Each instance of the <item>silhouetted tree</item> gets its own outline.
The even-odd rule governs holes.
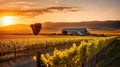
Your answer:
[[[34,35],[38,35],[38,34],[42,28],[42,27],[41,23],[34,23],[36,24],[31,24],[30,26],[32,29]]]

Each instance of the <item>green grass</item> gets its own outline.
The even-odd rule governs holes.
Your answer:
[[[114,45],[112,49],[107,53],[105,58],[102,63],[101,65],[100,63],[100,67],[120,67],[120,38],[118,38],[117,41],[116,45]]]

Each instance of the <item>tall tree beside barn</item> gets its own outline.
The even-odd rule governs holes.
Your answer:
[[[38,35],[40,31],[42,28],[42,24],[40,23],[34,23],[36,24],[31,24],[30,26],[32,29],[34,35]]]

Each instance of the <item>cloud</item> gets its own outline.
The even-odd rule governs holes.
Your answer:
[[[45,13],[49,13],[60,12],[72,12],[79,11],[79,8],[75,7],[67,7],[61,6],[63,7],[59,6],[59,4],[60,0],[36,0],[38,1],[30,0],[6,0],[8,1],[4,0],[0,0],[0,4],[1,2],[0,7],[0,16],[11,15],[18,16],[22,16],[33,17],[39,15],[41,15]],[[53,4],[52,5],[52,6],[49,5]]]
[[[0,5],[0,9],[30,9],[33,8],[31,9],[35,8],[39,8],[41,5],[39,3],[39,2],[32,1],[34,2],[30,1],[23,1],[19,0],[21,1],[17,1],[11,0],[13,1],[10,1],[6,2],[8,1],[4,2],[6,1],[0,2],[1,4]],[[28,8],[26,8],[26,7],[27,7]]]
[[[39,15],[46,13],[50,13],[59,12],[73,12],[81,10],[80,9],[76,7],[62,7],[56,6],[58,7],[53,7],[43,8],[39,9],[41,8],[37,9],[11,9],[7,10],[3,9],[0,10],[0,14],[1,16],[8,15],[21,16],[26,16],[31,17]]]

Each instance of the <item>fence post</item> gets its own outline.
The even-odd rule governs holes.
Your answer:
[[[82,65],[82,67],[85,67],[85,62],[83,62]]]
[[[37,60],[36,58],[37,64],[36,62],[36,67],[41,67],[40,60],[41,53],[39,52],[37,52],[37,57],[36,55]]]
[[[38,51],[36,57],[36,67],[46,67],[42,60],[41,59],[41,53],[42,52]]]
[[[14,43],[14,54],[15,62],[17,57],[16,52],[16,47]]]

